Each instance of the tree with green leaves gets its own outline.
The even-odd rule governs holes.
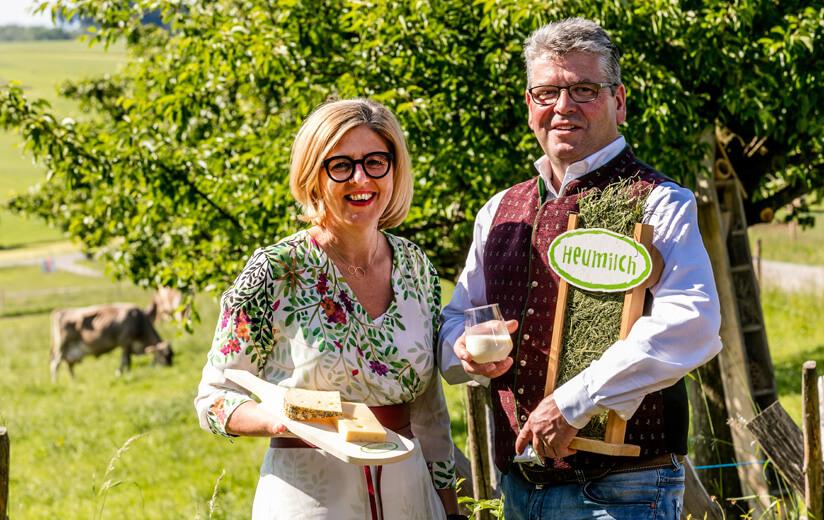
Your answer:
[[[822,140],[824,90],[818,88],[824,78],[824,4],[820,1],[708,1],[589,2],[577,0],[556,3],[503,0],[454,1],[268,0],[60,0],[43,6],[56,17],[94,19],[89,44],[127,43],[128,60],[117,75],[63,86],[62,94],[79,101],[96,115],[80,122],[58,118],[44,101],[28,100],[20,86],[12,84],[0,92],[0,125],[19,130],[27,151],[45,166],[49,176],[34,192],[9,197],[4,204],[15,212],[38,215],[59,226],[105,260],[114,274],[147,285],[170,285],[192,290],[221,290],[255,247],[273,242],[300,227],[287,178],[291,142],[300,123],[314,107],[328,98],[369,96],[393,108],[407,132],[416,175],[416,192],[410,216],[397,232],[422,245],[444,277],[457,277],[470,241],[474,214],[494,192],[534,175],[532,163],[541,153],[526,124],[525,79],[521,55],[523,38],[543,23],[568,16],[583,16],[601,22],[622,50],[623,81],[628,91],[628,122],[621,129],[638,156],[683,184],[692,185],[711,151],[703,137],[718,127],[735,137],[727,147],[753,216],[782,205],[804,193],[821,192],[824,163]],[[143,13],[162,12],[164,27],[141,23]]]

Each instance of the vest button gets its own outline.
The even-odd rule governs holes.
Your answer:
[[[527,420],[527,416],[525,415],[521,415],[520,418],[522,422],[525,422]]]
[[[530,308],[527,311],[527,315],[530,316],[533,314],[534,314],[534,309]]]
[[[525,366],[527,362],[526,359],[521,359],[520,361],[520,365],[523,366]]]
[[[524,389],[522,388],[518,388],[517,391],[517,393],[522,395],[524,393]]]
[[[537,281],[533,281],[531,285],[532,288],[534,288],[538,286],[538,282]]]
[[[528,341],[530,338],[529,334],[524,334],[523,336],[523,340]]]

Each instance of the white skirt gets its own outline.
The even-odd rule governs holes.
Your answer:
[[[317,449],[301,448],[269,448],[265,454],[253,506],[252,520],[319,520],[323,519],[346,520],[446,520],[443,506],[435,490],[417,439],[413,439],[415,446],[413,455],[400,462],[379,467],[371,467],[370,475],[374,483],[373,489],[379,489],[382,516],[376,514],[378,507],[370,501],[369,481],[364,467],[345,463]]]

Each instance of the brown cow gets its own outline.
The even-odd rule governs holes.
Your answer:
[[[112,350],[118,346],[122,347],[122,359],[118,373],[129,370],[131,365],[131,354],[154,353],[155,362],[162,365],[171,365],[173,353],[168,342],[162,341],[149,319],[141,308],[131,303],[114,303],[81,308],[56,309],[52,313],[50,368],[53,381],[57,381],[57,371],[61,361],[66,361],[70,374],[74,377],[72,366],[88,355],[99,356]]]

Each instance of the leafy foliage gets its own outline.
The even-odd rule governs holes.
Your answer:
[[[709,150],[703,139],[717,124],[726,128],[743,144],[738,174],[755,201],[770,204],[790,192],[822,190],[822,94],[824,5],[820,2],[745,0],[732,3],[716,0],[678,2],[673,0],[547,3],[518,0],[477,0],[470,4],[449,0],[316,0],[308,2],[289,0],[106,0],[59,0],[51,7],[58,18],[80,17],[95,20],[89,43],[106,45],[125,39],[131,56],[120,75],[66,86],[63,93],[84,103],[99,115],[90,122],[58,121],[45,103],[27,100],[19,86],[11,85],[0,93],[0,125],[19,129],[29,151],[48,167],[49,177],[36,193],[13,196],[5,205],[18,212],[41,215],[66,229],[107,260],[114,274],[146,285],[163,284],[198,290],[220,290],[238,271],[253,248],[271,243],[299,227],[287,177],[290,147],[298,126],[316,105],[331,97],[370,96],[394,109],[407,133],[416,173],[416,192],[410,216],[397,232],[421,244],[444,276],[456,277],[471,239],[473,216],[493,193],[534,175],[531,163],[542,154],[526,124],[525,81],[521,55],[523,38],[543,23],[566,16],[584,16],[601,22],[623,51],[623,80],[628,90],[628,122],[622,130],[639,157],[680,182],[692,184]],[[161,11],[164,25],[141,24],[142,14]]]

